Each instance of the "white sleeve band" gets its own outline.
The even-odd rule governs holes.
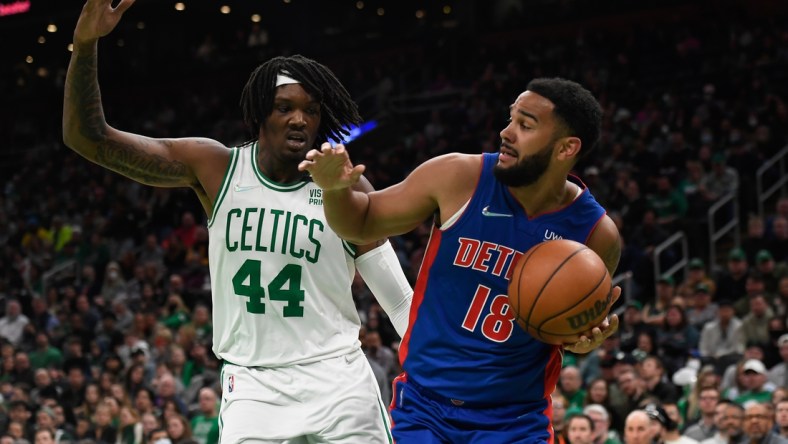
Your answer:
[[[382,308],[387,314],[399,336],[403,338],[408,326],[409,314],[413,292],[390,242],[386,241],[383,245],[367,252],[355,259],[355,264],[358,271]]]

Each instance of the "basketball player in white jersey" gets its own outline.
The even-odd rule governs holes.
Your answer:
[[[121,0],[114,9],[110,0],[87,0],[74,32],[74,47],[66,81],[63,127],[65,143],[87,159],[142,183],[162,187],[192,187],[209,216],[209,257],[214,310],[213,351],[222,361],[221,443],[390,443],[388,416],[371,369],[360,348],[358,337],[360,323],[349,288],[357,267],[402,336],[405,330],[412,291],[387,240],[356,248],[341,241],[325,222],[320,189],[297,167],[307,151],[330,138],[340,139],[344,126],[361,122],[357,108],[342,85],[326,67],[300,56],[278,57],[261,65],[251,75],[241,97],[245,120],[256,136],[247,146],[229,148],[216,141],[202,138],[155,139],[119,131],[105,122],[97,78],[97,41],[111,31],[134,0]],[[371,191],[368,181],[358,189]]]

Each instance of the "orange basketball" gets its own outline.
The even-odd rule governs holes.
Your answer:
[[[510,305],[516,320],[523,329],[542,342],[558,345],[576,342],[580,335],[603,321],[610,310],[612,291],[611,278],[603,261],[593,250],[578,242],[560,239],[540,243],[529,250],[515,263],[508,289]]]

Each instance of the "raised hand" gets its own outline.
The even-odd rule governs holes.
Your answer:
[[[588,353],[601,345],[605,339],[609,337],[617,331],[619,326],[619,320],[617,315],[613,314],[608,317],[601,323],[582,335],[577,342],[564,345],[565,350],[578,354],[583,354]],[[617,286],[613,290],[613,297],[610,306],[612,307],[621,295],[621,288]]]
[[[77,44],[91,42],[110,33],[116,26],[123,14],[136,0],[120,0],[116,7],[112,8],[112,0],[87,0],[84,6],[77,23],[74,34],[74,43]]]
[[[350,160],[344,145],[340,144],[333,148],[329,143],[323,143],[320,150],[312,149],[306,155],[306,159],[299,164],[299,170],[309,172],[314,182],[325,191],[338,190],[350,187],[358,181],[365,169],[365,165],[358,165],[354,166]]]

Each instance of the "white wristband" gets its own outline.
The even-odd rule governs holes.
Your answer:
[[[386,241],[383,245],[367,252],[355,259],[355,264],[358,271],[382,308],[387,314],[399,336],[404,336],[408,326],[409,314],[413,292],[390,242]]]

